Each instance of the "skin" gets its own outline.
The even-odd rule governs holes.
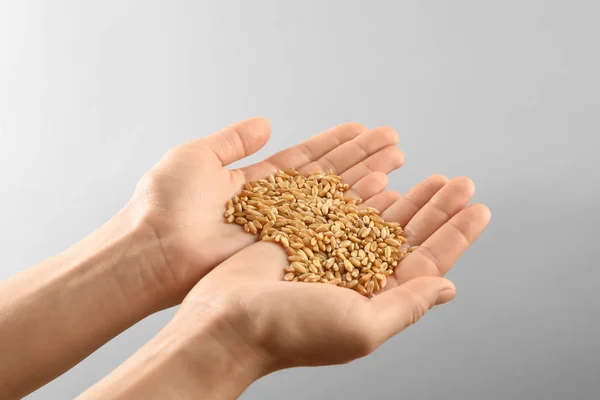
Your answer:
[[[262,178],[273,173],[278,169],[296,168],[300,173],[309,173],[316,170],[333,170],[354,187],[352,195],[366,199],[382,191],[388,185],[386,174],[403,165],[403,152],[395,146],[399,140],[396,132],[384,126],[370,131],[360,124],[347,124],[338,126],[299,145],[283,151],[263,161],[245,168],[229,170],[225,166],[255,152],[266,143],[270,130],[267,121],[259,118],[246,121],[209,137],[172,150],[140,182],[133,200],[163,248],[166,268],[159,280],[171,298],[171,304],[178,304],[194,285],[217,265],[256,240],[237,227],[223,223],[224,205],[246,182]]]
[[[254,118],[236,124],[205,138],[196,140],[170,150],[156,166],[141,179],[130,201],[118,214],[95,232],[64,252],[5,281],[0,286],[0,399],[20,398],[63,373],[116,335],[150,314],[180,303],[190,290],[216,266],[253,244],[255,239],[235,226],[224,224],[222,218],[224,203],[241,189],[243,183],[273,173],[277,169],[295,168],[304,173],[318,169],[334,171],[354,187],[352,195],[368,199],[382,192],[387,184],[386,174],[403,165],[403,153],[397,148],[398,136],[392,129],[383,127],[370,130],[359,124],[341,125],[257,163],[241,169],[230,169],[226,166],[259,150],[269,138],[270,126],[264,118]],[[206,314],[202,325],[210,329],[221,329],[222,317]],[[210,336],[201,337],[205,357],[219,347]]]
[[[389,338],[416,322],[432,307],[450,301],[455,295],[455,286],[443,277],[486,227],[491,217],[488,208],[478,203],[465,208],[475,191],[472,182],[463,176],[451,180],[437,175],[428,178],[404,195],[388,191],[372,196],[364,204],[383,210],[384,219],[405,223],[412,244],[420,244],[421,248],[403,261],[385,290],[368,299],[350,290],[324,284],[311,284],[282,281],[282,271],[287,262],[285,252],[274,243],[260,242],[247,247],[225,261],[195,285],[183,302],[172,322],[151,342],[110,375],[82,395],[82,399],[102,399],[109,394],[116,399],[178,398],[235,399],[255,380],[276,370],[297,366],[341,364],[369,354]]]

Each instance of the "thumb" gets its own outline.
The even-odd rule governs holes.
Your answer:
[[[385,341],[416,322],[430,309],[435,305],[443,304],[453,299],[456,293],[456,288],[449,280],[439,277],[421,277],[406,282],[371,299],[372,313],[376,319],[373,327],[381,343]]]
[[[264,146],[270,137],[271,132],[271,128],[267,119],[260,117],[255,117],[237,123],[209,136],[198,140],[196,144],[210,148],[224,166],[244,158],[254,153]]]

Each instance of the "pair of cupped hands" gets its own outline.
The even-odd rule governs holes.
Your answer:
[[[387,190],[387,174],[403,165],[404,156],[397,146],[399,138],[393,128],[381,127],[371,130],[358,123],[340,125],[244,168],[229,169],[228,165],[258,151],[270,137],[270,125],[264,118],[251,118],[216,133],[172,149],[143,177],[127,207],[151,230],[160,251],[160,262],[152,262],[153,270],[146,272],[159,282],[164,307],[182,303],[166,329],[174,342],[183,343],[191,350],[198,345],[196,332],[209,330],[216,344],[235,358],[250,357],[251,380],[281,368],[345,363],[370,353],[388,339],[420,319],[428,309],[454,299],[456,288],[444,276],[484,229],[491,217],[487,206],[469,203],[474,193],[473,182],[465,177],[448,178],[442,175],[429,176],[405,194]],[[288,256],[278,244],[259,241],[238,226],[224,223],[225,203],[242,189],[243,184],[289,168],[295,168],[302,174],[331,170],[351,186],[350,195],[364,199],[361,206],[377,208],[385,220],[400,222],[410,245],[421,245],[401,263],[384,290],[369,299],[349,289],[328,285],[281,281]],[[241,361],[235,368],[245,368]]]

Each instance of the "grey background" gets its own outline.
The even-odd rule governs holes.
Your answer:
[[[599,143],[600,55],[599,3],[594,1],[249,1],[0,1],[0,238],[2,257],[0,280],[65,249],[98,227],[127,201],[138,178],[171,147],[252,115],[269,117],[275,130],[269,145],[248,161],[255,161],[342,121],[360,121],[370,126],[389,125],[399,130],[406,166],[391,175],[391,188],[404,191],[431,173],[472,176],[477,188],[476,201],[487,203],[494,213],[490,227],[450,274],[459,291],[455,302],[438,309],[367,358],[339,367],[286,370],[260,380],[243,395],[244,399],[282,398],[479,399],[591,399],[600,397],[597,292],[599,281],[599,171],[594,159]],[[29,399],[65,399],[74,397],[118,365],[158,331],[171,317],[173,309],[150,317],[115,339],[63,376],[32,395]]]

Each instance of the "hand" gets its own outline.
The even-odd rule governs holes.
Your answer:
[[[192,286],[215,266],[256,240],[254,236],[247,234],[237,226],[225,224],[223,218],[225,203],[240,190],[245,182],[258,179],[273,173],[278,169],[296,168],[302,173],[331,169],[342,176],[345,182],[354,185],[354,196],[368,198],[382,191],[387,184],[386,174],[403,165],[403,154],[396,146],[399,136],[390,128],[380,128],[370,131],[360,124],[348,124],[337,126],[302,143],[278,153],[258,163],[239,169],[228,169],[227,165],[256,152],[268,141],[271,126],[263,118],[255,118],[238,123],[210,136],[174,148],[141,180],[127,209],[132,210],[154,233],[164,258],[163,266],[150,271],[167,291],[170,305],[179,303]]]
[[[404,227],[410,244],[422,246],[402,261],[385,290],[368,299],[351,290],[325,284],[312,284],[282,281],[283,270],[287,263],[286,253],[274,243],[260,242],[247,247],[224,262],[197,284],[185,299],[176,320],[189,319],[188,327],[192,330],[198,319],[197,314],[206,314],[210,309],[215,314],[227,315],[227,320],[259,358],[265,360],[265,371],[295,366],[322,365],[344,363],[370,353],[386,340],[417,321],[430,307],[450,301],[455,296],[455,288],[451,282],[442,277],[475,240],[488,224],[490,213],[486,206],[476,204],[465,208],[474,193],[473,183],[466,178],[456,178],[449,182],[443,176],[431,176],[403,196],[389,191],[371,197],[363,205],[381,209],[384,219],[400,222]]]

